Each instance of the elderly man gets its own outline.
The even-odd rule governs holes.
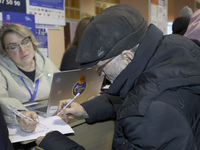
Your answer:
[[[123,4],[119,4],[105,9],[92,20],[84,32],[79,48],[76,59],[82,69],[90,67],[100,75],[105,75],[112,83],[108,91],[104,94],[80,105],[77,103],[73,102],[70,107],[62,110],[63,106],[70,100],[61,101],[59,105],[59,112],[61,109],[61,116],[68,122],[68,115],[85,118],[87,123],[94,123],[100,121],[111,119],[116,119],[115,132],[113,143],[113,149],[120,150],[140,150],[144,149],[179,150],[195,150],[200,149],[200,91],[200,55],[199,46],[192,41],[184,37],[176,35],[164,35],[155,25],[151,24],[148,27],[146,22],[137,9],[131,6]],[[45,144],[44,140],[41,145]]]

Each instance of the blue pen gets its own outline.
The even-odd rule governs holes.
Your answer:
[[[63,109],[67,108],[75,99],[77,97],[81,94],[79,93],[78,93],[66,104],[63,108]],[[60,111],[58,114],[57,112],[57,116],[60,115]]]
[[[27,119],[31,121],[35,121],[34,120],[24,115],[24,114],[13,108],[12,109],[13,113],[14,113],[21,118],[23,118]],[[49,128],[44,125],[38,122],[37,122],[39,125],[46,129],[47,129]]]

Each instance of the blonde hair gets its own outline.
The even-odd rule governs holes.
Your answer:
[[[31,41],[32,41],[33,47],[35,51],[38,51],[38,46],[39,44],[31,30],[27,27],[19,24],[9,24],[2,26],[0,30],[0,54],[6,53],[6,50],[4,40],[5,36],[9,33],[15,33],[22,37],[27,38],[25,37],[30,37]]]

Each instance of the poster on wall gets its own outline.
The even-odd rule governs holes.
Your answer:
[[[44,56],[49,57],[48,44],[48,30],[47,28],[43,28],[39,27],[36,26],[36,38],[37,40],[40,44],[38,47],[39,50]]]
[[[151,23],[152,23],[157,26],[158,26],[158,0],[151,0],[151,3],[150,8],[151,6],[150,11],[151,11],[150,16],[151,16],[150,19],[151,19]]]
[[[61,25],[65,26],[65,0],[30,0],[26,0],[27,14],[31,14],[35,15],[35,22],[39,24],[46,24]]]
[[[0,0],[0,12],[4,11],[8,11],[17,12],[26,13],[26,4],[25,0]]]
[[[65,24],[65,0],[0,0],[0,21],[2,21],[2,11],[18,12],[22,13],[31,14],[35,16],[35,23],[39,24],[56,25],[60,25],[64,26]]]
[[[162,30],[164,34],[167,34],[167,14],[168,0],[151,0],[151,9],[150,7],[151,13],[150,12],[151,18],[151,23],[152,23],[158,27],[158,28]]]
[[[34,15],[32,15],[24,13],[20,13],[12,12],[4,11],[2,12],[3,20],[3,25],[11,23],[20,24],[28,27],[33,33],[35,36],[35,20]]]

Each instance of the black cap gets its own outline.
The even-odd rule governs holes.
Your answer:
[[[137,9],[129,5],[125,4],[119,4],[114,6],[107,8],[97,15],[89,24],[84,32],[77,52],[76,61],[79,65],[81,69],[85,69],[94,65],[100,61],[119,55],[123,50],[127,50],[132,48],[140,42],[144,37],[147,31],[148,27],[146,22],[140,13]]]
[[[175,19],[173,23],[172,28],[173,34],[177,34],[184,35],[184,34],[187,30],[190,20],[190,18],[188,17],[179,17]]]

